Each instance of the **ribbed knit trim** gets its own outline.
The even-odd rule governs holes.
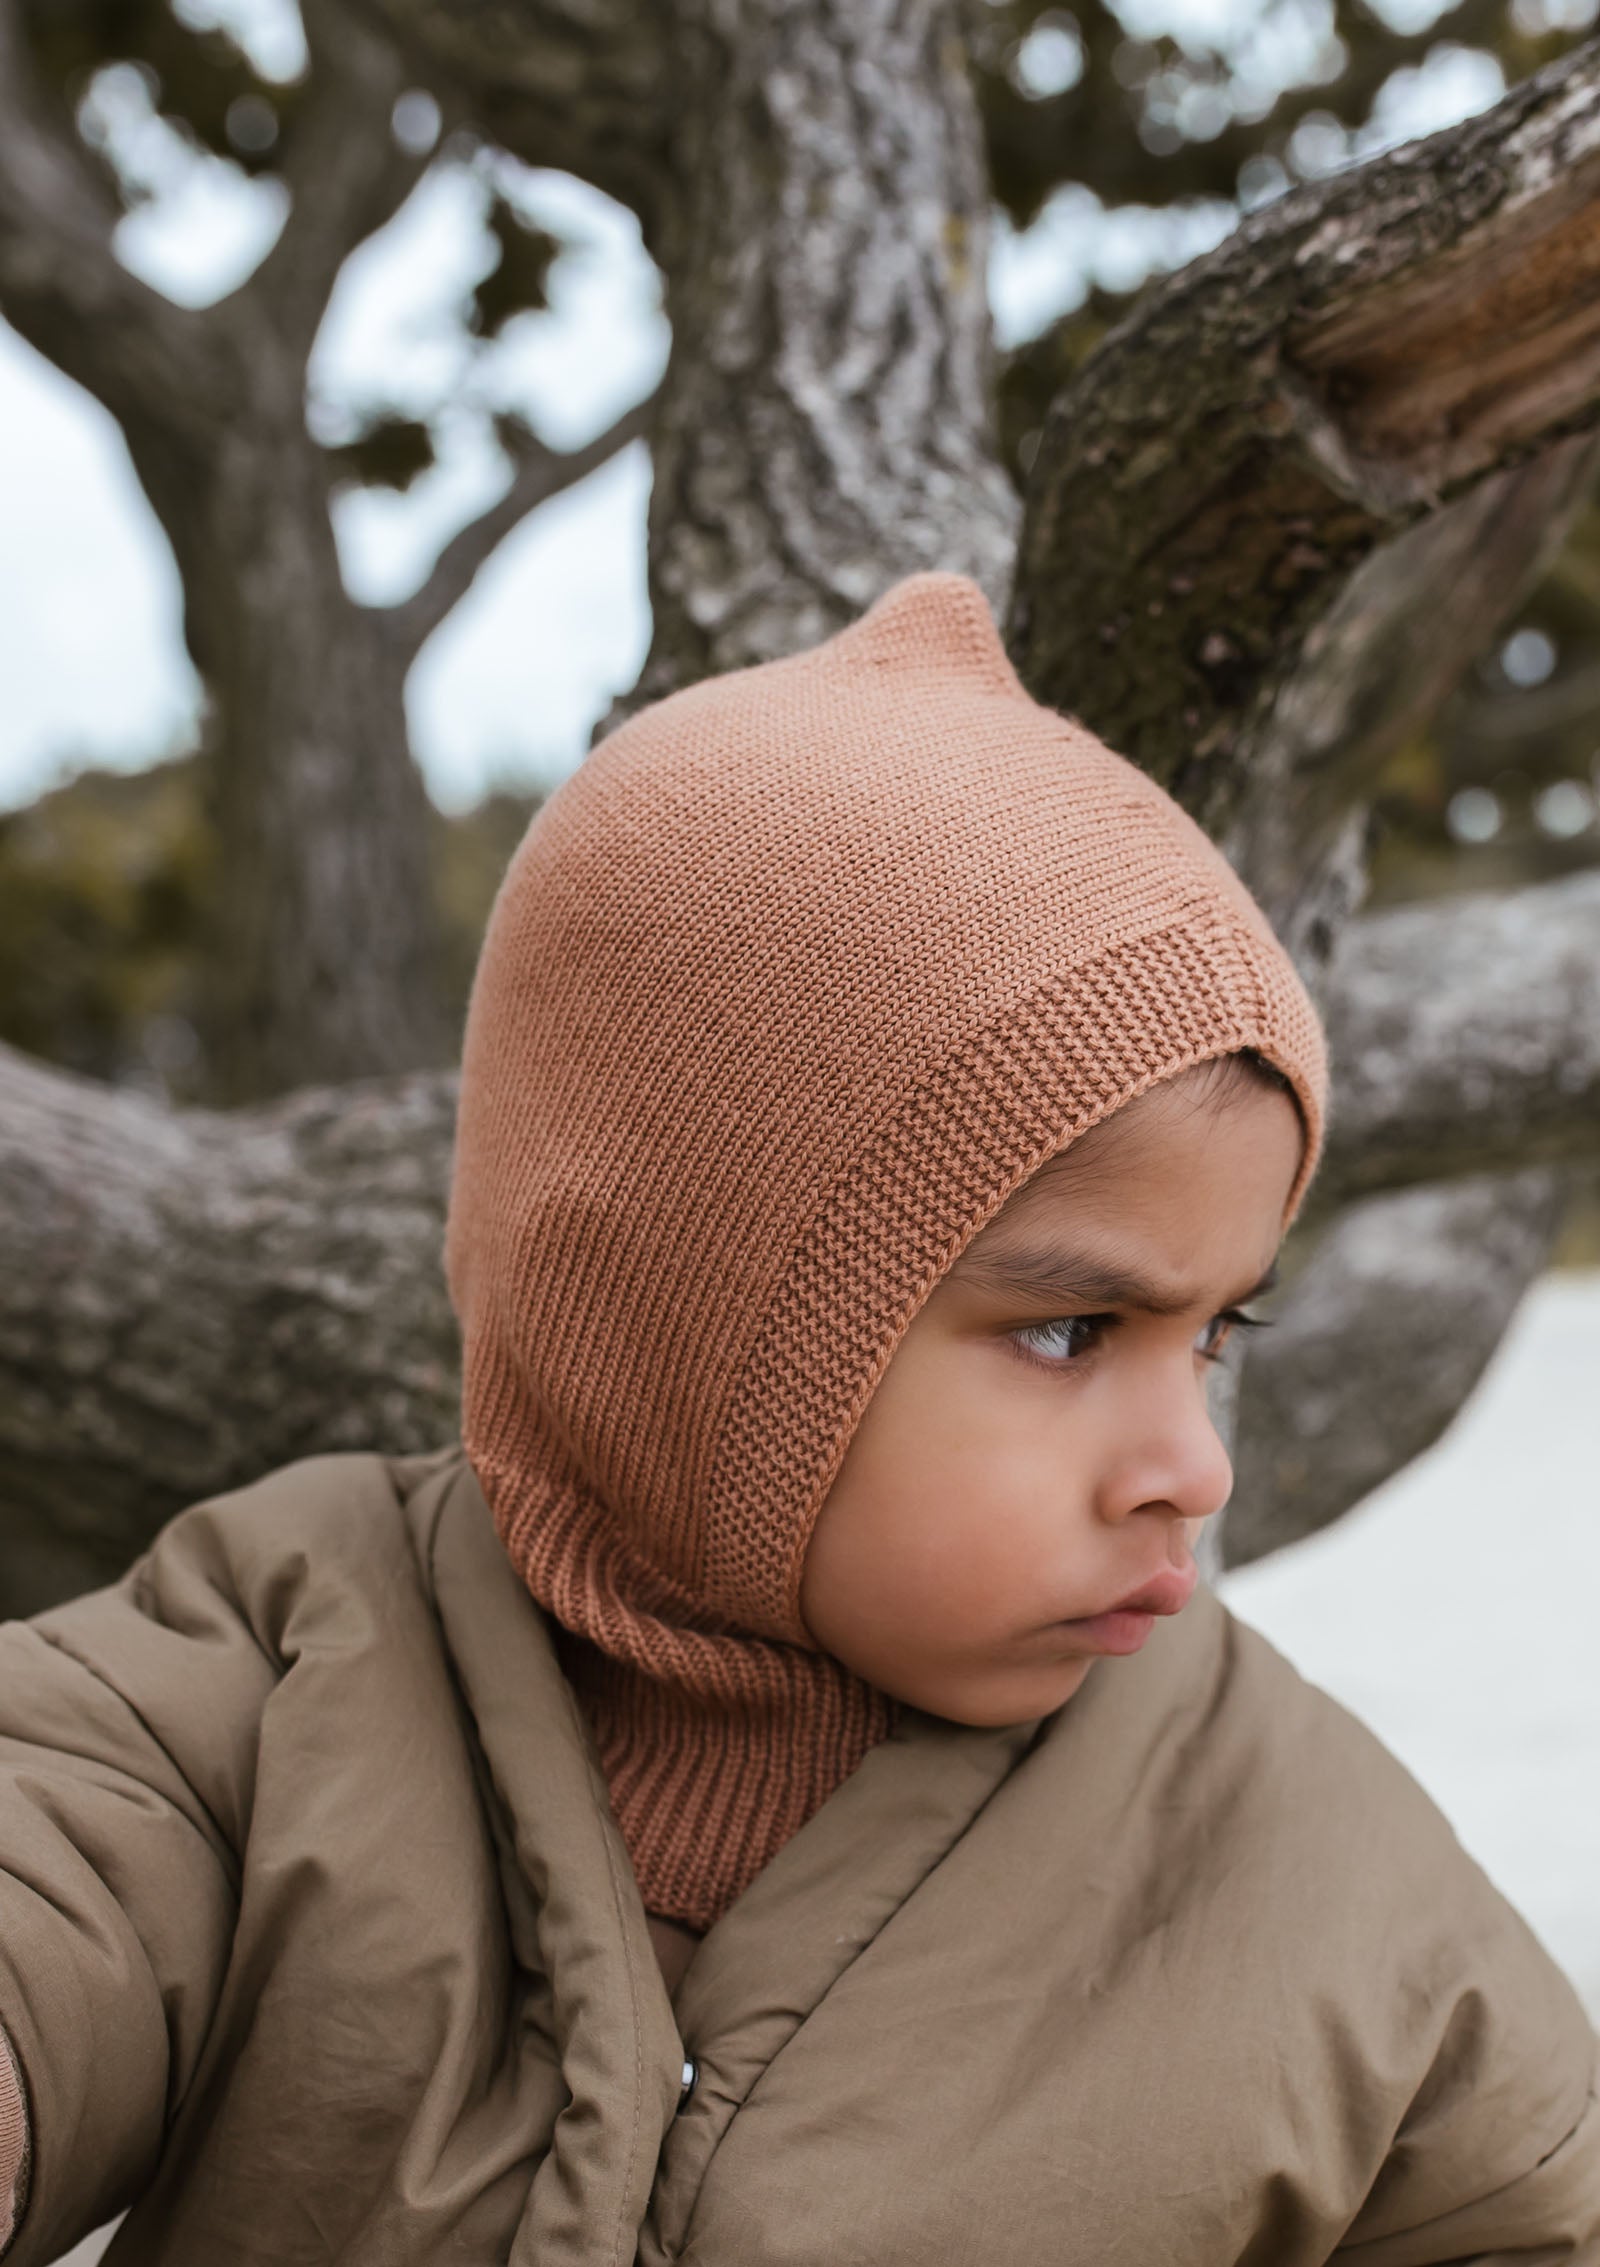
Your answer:
[[[543,1453],[509,1465],[480,1445],[473,1466],[511,1559],[556,1624],[561,1658],[596,1740],[616,1813],[648,1911],[706,1930],[893,1725],[893,1705],[883,1695],[814,1648],[750,1637],[711,1613],[641,1559],[579,1486],[550,1483],[559,1459],[548,1444]]]
[[[8,2248],[25,2210],[29,2156],[29,2125],[20,2069],[5,2031],[0,2028],[0,2253]]]
[[[703,1640],[699,1658],[714,1672],[701,1685],[680,1655],[654,1673],[566,1634],[558,1649],[594,1737],[646,1909],[703,1933],[710,1928],[892,1727],[895,1707],[885,1696],[820,1653],[749,1640]]]

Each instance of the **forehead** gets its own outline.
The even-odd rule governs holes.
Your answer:
[[[1290,1098],[1250,1079],[1219,1086],[1173,1081],[1147,1091],[1042,1166],[1013,1196],[967,1249],[986,1252],[1054,1231],[1136,1247],[1147,1260],[1199,1265],[1248,1245],[1272,1255],[1300,1162],[1304,1130]]]

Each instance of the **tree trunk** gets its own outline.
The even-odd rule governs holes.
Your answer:
[[[173,1510],[300,1453],[346,1447],[420,1450],[450,1436],[456,1416],[456,1342],[439,1263],[454,1116],[455,1078],[444,1073],[310,1091],[249,1113],[174,1112],[132,1094],[113,1094],[0,1049],[0,1501],[6,1508],[0,1611],[23,1611],[114,1572]],[[1225,1550],[1237,1562],[1333,1520],[1442,1432],[1494,1349],[1525,1280],[1547,1257],[1566,1175],[1600,1171],[1600,1082],[1592,969],[1600,962],[1600,876],[1583,876],[1510,897],[1395,910],[1351,925],[1329,976],[1329,1019],[1353,1103],[1332,1125],[1326,1175],[1336,1193],[1362,1187],[1377,1097],[1387,1096],[1383,1166],[1403,1186],[1340,1212],[1289,1283],[1276,1326],[1252,1348],[1238,1401],[1236,1502],[1226,1517]],[[1518,1015],[1507,958],[1498,983],[1479,984],[1485,946],[1543,974]],[[1509,1172],[1530,1151],[1544,1168]],[[1412,1188],[1428,1172],[1461,1179]]]
[[[1342,927],[1363,880],[1361,802],[1386,735],[1425,720],[1517,594],[1589,478],[1600,397],[1600,42],[1457,129],[1285,198],[1142,302],[1062,397],[1031,474],[1011,617],[1014,652],[1035,693],[1073,711],[1169,785],[1229,843],[1307,964],[1326,971],[1334,1038],[1358,1106],[1334,1120],[1326,1187],[1360,1202],[1301,1239],[1279,1328],[1253,1352],[1240,1395],[1238,1558],[1334,1517],[1447,1423],[1548,1246],[1567,1174],[1596,1164],[1597,1122],[1583,1102],[1600,997],[1550,970],[1582,967],[1597,908],[1583,891],[1529,892],[1505,915],[1449,906]],[[987,437],[982,218],[974,123],[937,8],[755,0],[733,31],[717,0],[683,0],[657,57],[675,89],[629,145],[630,177],[650,190],[678,330],[662,404],[651,562],[658,632],[644,691],[811,642],[910,566],[939,562],[1003,579],[1010,508]],[[62,1494],[89,1506],[101,1555],[178,1501],[312,1446],[410,1447],[438,1437],[449,1411],[449,1323],[436,1266],[452,1090],[444,1079],[301,1096],[267,1114],[182,1119],[0,1060],[0,1098],[23,1128],[0,1152],[0,1367],[21,1389],[0,1407],[0,1490],[34,1507]],[[582,50],[589,11],[570,0],[520,0],[517,12],[386,0],[416,31],[488,55]],[[133,362],[105,361],[104,387],[214,351],[220,332],[150,314],[103,265],[94,290],[143,328]],[[1477,938],[1517,956],[1478,1014],[1459,965]],[[472,564],[470,535],[408,616],[417,635]],[[261,570],[267,597],[317,565],[272,539]],[[39,287],[6,256],[7,145],[0,141],[0,291]],[[653,20],[609,0],[635,55]],[[221,599],[199,640],[237,634]],[[1362,1398],[1328,1399],[1328,1382],[1366,1375]],[[539,117],[537,89],[518,79],[514,115]],[[227,510],[221,551],[254,522]],[[310,731],[290,704],[275,729]]]
[[[220,439],[198,480],[187,466],[174,478],[162,452],[135,444],[135,460],[177,555],[185,591],[187,639],[207,690],[206,777],[225,885],[216,907],[205,994],[207,1056],[218,1101],[261,1099],[290,1087],[441,1064],[452,1050],[440,999],[438,930],[428,858],[428,799],[408,746],[403,694],[406,660],[380,615],[350,599],[341,577],[329,516],[325,460],[305,434],[298,387],[284,374],[290,400],[276,430],[267,422],[258,375],[256,420]]]
[[[306,11],[313,73],[284,156],[292,213],[274,249],[246,285],[211,309],[175,308],[126,272],[113,256],[118,210],[58,108],[33,80],[15,0],[0,0],[0,313],[114,413],[183,579],[187,641],[209,698],[206,743],[220,843],[218,915],[208,961],[210,1034],[225,1097],[259,1096],[307,1081],[385,1072],[443,1059],[450,1047],[438,1000],[436,927],[427,870],[426,799],[407,746],[401,696],[404,663],[379,616],[351,602],[340,578],[329,517],[325,461],[304,428],[305,367],[331,286],[348,252],[394,211],[421,171],[394,143],[389,112],[405,77],[392,48],[327,0]]]
[[[916,568],[940,566],[971,572],[998,602],[1010,569],[1017,506],[995,452],[986,280],[989,199],[979,124],[951,6],[920,0],[759,0],[731,11],[717,0],[676,0],[671,54],[677,78],[670,193],[659,234],[675,343],[657,419],[649,540],[655,642],[631,707],[712,672],[761,661],[818,641],[856,616],[888,584]]]

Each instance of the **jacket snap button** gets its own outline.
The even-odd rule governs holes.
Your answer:
[[[681,2114],[688,2105],[694,2093],[698,2077],[698,2068],[694,2058],[685,2058],[682,2067],[680,2095],[676,2114]]]

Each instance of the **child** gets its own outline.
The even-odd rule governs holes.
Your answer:
[[[465,1343],[464,1454],[317,1457],[177,1519],[121,1584],[5,1632],[0,1650],[0,1979],[20,2267],[34,2267],[122,2208],[117,2267],[520,2265],[1195,2267],[1600,2260],[1600,2129],[1593,2035],[1566,1984],[1394,1761],[1195,1584],[1194,1540],[1231,1478],[1204,1404],[1207,1365],[1242,1324],[1315,1165],[1324,1105],[1321,1036],[1291,967],[1225,863],[1159,789],[1019,687],[972,584],[919,575],[816,651],[680,693],[615,733],[539,814],[496,903],[468,1018],[447,1263]]]

